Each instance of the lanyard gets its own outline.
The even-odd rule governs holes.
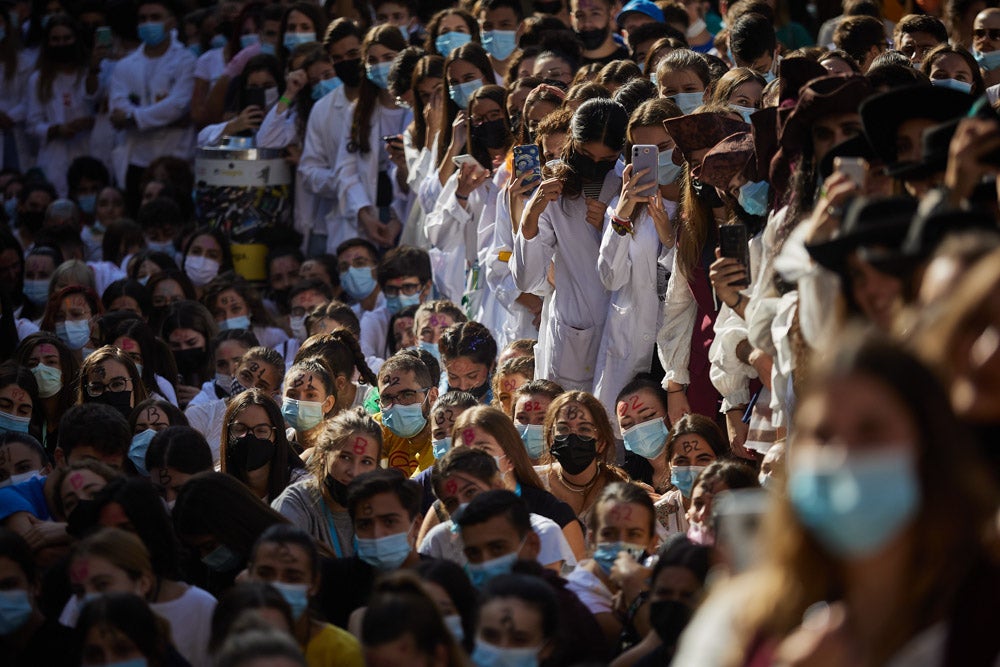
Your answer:
[[[343,558],[342,548],[339,541],[339,536],[336,530],[332,514],[329,510],[324,499],[320,500],[322,509],[327,522],[328,529],[331,537],[331,544],[338,559],[339,558]]]

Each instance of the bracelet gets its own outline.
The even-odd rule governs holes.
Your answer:
[[[738,292],[738,297],[737,301],[733,304],[732,305],[726,304],[731,310],[735,310],[740,304],[743,300],[744,299],[743,294]]]
[[[685,392],[687,388],[686,386],[682,386],[680,389],[670,390],[666,390],[666,393],[670,394],[673,393],[678,393]]]
[[[456,192],[454,197],[460,201],[468,201],[469,197],[470,196],[464,196]]]
[[[291,100],[284,95],[283,95],[279,97],[278,102],[283,103],[287,106],[291,106],[292,103]]]
[[[628,234],[633,234],[634,230],[633,223],[629,220],[623,219],[613,214],[611,216],[611,223],[613,231],[614,231],[621,236]]]

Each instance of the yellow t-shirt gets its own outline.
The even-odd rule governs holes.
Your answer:
[[[412,438],[403,438],[395,434],[389,428],[382,426],[383,442],[383,454],[389,468],[395,468],[401,470],[408,477],[433,465],[434,461],[433,451],[430,434],[430,428],[426,428],[421,433]],[[381,425],[381,415],[379,414],[373,417]]]
[[[365,667],[360,645],[356,638],[345,630],[329,624],[325,624],[322,630],[312,636],[305,650],[305,656],[308,667],[330,667],[334,665],[341,667]]]

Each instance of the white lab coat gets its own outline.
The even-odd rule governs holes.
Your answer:
[[[297,128],[297,113],[295,107],[287,107],[282,114],[277,111],[278,105],[274,104],[269,110],[256,133],[255,142],[258,147],[263,148],[282,149],[291,144],[301,143],[301,139],[298,135]]]
[[[15,123],[11,130],[17,149],[20,171],[24,172],[35,165],[35,143],[33,137],[27,132],[26,123],[28,112],[28,81],[35,69],[35,58],[24,51],[17,53],[13,76],[8,81],[5,70],[0,67],[0,111],[7,114]],[[0,164],[6,169],[14,165],[2,164],[4,153],[0,149]],[[0,134],[0,140],[4,135]]]
[[[585,196],[574,199],[561,198],[550,203],[539,218],[538,235],[527,241],[519,230],[514,240],[514,253],[510,267],[516,287],[522,291],[530,291],[545,279],[549,264],[554,259],[556,288],[547,299],[548,316],[536,345],[536,377],[557,382],[567,389],[591,391],[594,383],[598,353],[611,294],[604,286],[596,269],[602,234],[585,221],[587,207]],[[610,202],[621,187],[621,178],[612,171],[606,175],[599,201]]]
[[[90,140],[91,130],[82,130],[67,140],[61,137],[48,138],[49,129],[53,126],[65,123],[75,119],[94,116],[95,102],[102,91],[98,90],[91,96],[86,91],[87,73],[85,69],[72,74],[59,72],[52,81],[51,97],[44,102],[39,98],[38,83],[41,72],[35,72],[29,79],[27,93],[27,116],[26,125],[39,144],[36,166],[42,169],[48,179],[55,187],[60,196],[64,197],[68,194],[66,176],[69,165],[75,158],[91,154]]]
[[[502,319],[494,330],[498,345],[502,349],[511,342],[521,339],[538,339],[539,329],[534,325],[532,313],[524,306],[515,301],[523,293],[514,283],[510,268],[514,245],[514,233],[508,196],[501,191],[497,198],[493,236],[483,262],[485,269],[488,288],[498,304],[503,308],[501,315]],[[541,283],[528,292],[544,298],[551,293],[551,286],[544,278]]]
[[[354,103],[348,100],[342,85],[313,104],[307,123],[302,152],[296,174],[295,227],[305,237],[304,248],[309,246],[308,237],[312,234],[327,234],[327,252],[333,252],[342,241],[357,235],[356,216],[353,224],[344,229],[343,215],[338,200],[338,183],[335,176],[340,144],[349,128],[354,109]]]
[[[370,120],[369,141],[370,150],[366,153],[348,151],[353,112],[345,116],[342,121],[336,118],[332,121],[340,126],[341,135],[333,174],[339,201],[340,216],[333,229],[328,225],[328,249],[335,246],[332,240],[338,237],[342,241],[359,236],[358,221],[358,212],[362,209],[376,204],[379,167],[384,150],[384,143],[381,138],[385,134],[402,134],[412,119],[412,113],[405,113],[401,116],[398,128],[382,128],[383,106],[377,102]],[[401,223],[406,220],[406,195],[400,191],[396,182],[396,169],[394,164],[387,160],[387,172],[392,184],[394,194],[391,206]]]
[[[615,415],[615,400],[619,392],[637,373],[650,371],[655,350],[656,336],[662,321],[663,306],[656,288],[658,265],[672,261],[673,248],[663,248],[650,213],[644,210],[636,222],[633,235],[619,235],[610,224],[605,226],[597,266],[602,283],[611,293],[604,334],[600,346],[596,376],[593,393],[602,403],[610,415]],[[674,202],[666,202],[668,215],[672,215],[676,206]],[[617,203],[617,198],[609,204],[608,217],[612,214]],[[621,437],[615,423],[616,436]]]
[[[188,117],[193,89],[196,57],[176,40],[172,40],[169,49],[159,58],[148,58],[144,46],[117,62],[110,79],[109,108],[121,109],[132,113],[137,126],[126,131],[122,164],[118,165],[117,177],[122,184],[128,165],[144,167],[157,157],[169,155],[187,160],[193,159],[195,134],[194,127],[189,122],[174,126],[175,122],[182,121]]]
[[[430,209],[425,209],[418,192],[420,185],[428,175],[433,171],[436,160],[436,146],[427,147],[417,150],[413,144],[410,132],[404,132],[404,148],[407,158],[408,173],[407,184],[410,189],[408,196],[409,211],[400,240],[400,245],[408,245],[426,250],[430,250],[430,244],[427,238],[425,227],[425,219]]]

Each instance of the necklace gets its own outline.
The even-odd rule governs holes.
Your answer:
[[[561,468],[555,472],[561,484],[570,491],[581,495],[586,496],[596,483],[601,473],[601,465],[599,461],[595,473],[590,481],[583,485],[577,485],[564,479]]]

